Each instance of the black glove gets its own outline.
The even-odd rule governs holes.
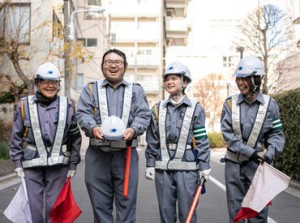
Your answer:
[[[262,159],[262,163],[266,162],[266,163],[270,164],[272,161],[268,156],[264,155],[264,157]]]
[[[262,163],[263,159],[258,155],[256,151],[249,157],[251,158],[248,158],[258,164]]]

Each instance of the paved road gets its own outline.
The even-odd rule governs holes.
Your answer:
[[[210,179],[206,184],[206,193],[200,197],[199,203],[197,208],[198,218],[199,218],[198,222],[213,223],[224,223],[228,222],[225,190],[224,183],[224,165],[219,162],[219,158],[223,156],[224,151],[220,150],[214,150],[212,153],[212,175]],[[159,213],[154,185],[154,181],[146,180],[144,176],[145,168],[145,161],[142,149],[139,149],[140,159],[140,172],[137,209],[137,223],[159,223]],[[270,210],[270,216],[269,223],[283,223],[298,222],[294,219],[300,219],[300,191],[290,188],[279,195],[273,200],[273,204]],[[76,221],[76,223],[93,223],[92,210],[85,186],[84,181],[84,159],[78,168],[78,172],[75,177],[71,182],[72,188],[75,198],[83,212],[81,216]],[[10,180],[6,186],[0,185],[0,195],[1,199],[0,206],[0,223],[10,223],[3,214],[3,211],[7,206],[18,188],[20,180]]]

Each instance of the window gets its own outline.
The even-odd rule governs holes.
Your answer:
[[[88,0],[88,5],[94,5],[101,6],[101,0]]]
[[[97,39],[95,38],[78,38],[78,41],[81,41],[84,47],[97,47]]]
[[[230,56],[223,56],[223,67],[231,67],[232,65],[232,60],[231,62],[232,57]]]
[[[76,92],[79,93],[83,90],[84,84],[84,75],[82,73],[78,73],[76,77]]]
[[[29,44],[30,42],[30,4],[26,3],[12,3],[6,5],[0,9],[0,38],[6,40],[6,41],[13,40],[16,42],[21,43],[25,43]]]
[[[52,35],[53,39],[59,38],[63,36],[64,35],[63,30],[63,26],[59,20],[55,12],[53,12],[53,25],[52,29],[53,29]]]
[[[93,39],[87,39],[87,47],[97,47],[97,39],[95,38],[91,38]]]

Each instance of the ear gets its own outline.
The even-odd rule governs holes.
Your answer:
[[[183,82],[183,87],[186,88],[188,84],[188,82],[189,81],[185,80]]]

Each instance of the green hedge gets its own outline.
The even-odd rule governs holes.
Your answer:
[[[284,133],[286,140],[285,147],[283,153],[275,158],[275,162],[274,163],[275,167],[284,172],[291,177],[296,180],[300,180],[300,119],[300,88],[293,90],[289,91],[279,94],[273,96],[277,102],[280,108],[281,120],[283,125]]]
[[[0,160],[5,160],[10,158],[9,155],[9,147],[7,143],[5,142],[0,142]]]
[[[223,138],[222,133],[218,132],[211,132],[213,133],[208,133],[208,136],[210,143],[211,148],[221,148],[226,147],[226,144]]]

